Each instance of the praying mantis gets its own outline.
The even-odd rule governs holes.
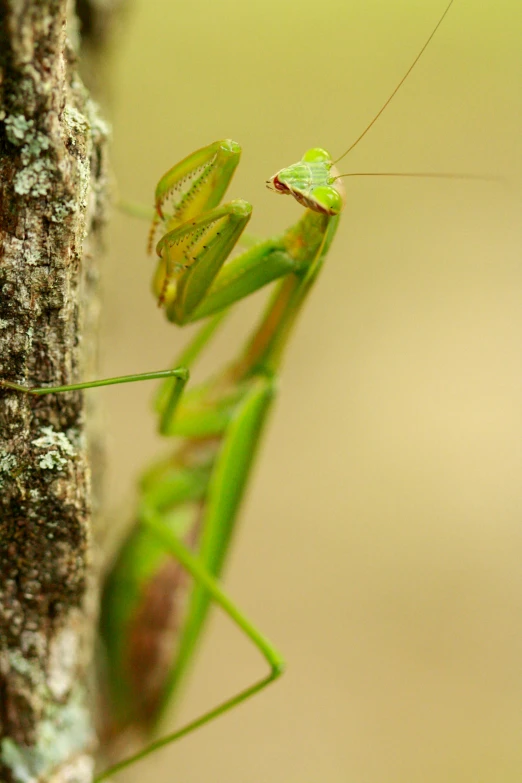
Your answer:
[[[273,191],[293,196],[306,210],[300,220],[280,236],[253,245],[243,253],[227,260],[250,219],[251,207],[241,199],[219,206],[239,162],[240,147],[227,139],[210,145],[186,157],[163,176],[157,187],[151,238],[161,235],[156,246],[158,260],[153,289],[170,322],[181,325],[208,319],[175,364],[174,369],[59,387],[30,389],[3,380],[3,386],[39,395],[142,380],[164,379],[155,406],[161,435],[178,439],[175,452],[150,468],[142,478],[135,525],[130,532],[106,581],[102,604],[101,633],[106,647],[109,688],[115,724],[140,724],[148,731],[155,731],[169,701],[174,700],[190,666],[213,600],[234,620],[265,657],[271,669],[266,677],[186,726],[159,739],[98,775],[99,782],[224,713],[275,680],[285,668],[282,657],[223,591],[218,582],[229,549],[240,504],[276,392],[277,377],[294,324],[321,269],[337,229],[344,202],[344,189],[330,154],[317,147],[306,152],[301,161],[278,172],[267,183]],[[235,303],[268,284],[278,281],[263,317],[234,362],[204,384],[186,392],[188,372]],[[421,52],[377,115],[349,149],[357,145],[389,103],[421,56],[452,4],[451,0]],[[190,573],[194,586],[188,585],[182,573]]]

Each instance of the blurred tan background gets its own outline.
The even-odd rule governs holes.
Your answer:
[[[522,776],[522,247],[522,6],[518,0],[457,1],[427,52],[379,123],[341,167],[343,171],[450,171],[504,176],[508,183],[349,178],[347,208],[337,239],[289,349],[279,398],[250,489],[226,577],[226,588],[286,655],[289,667],[284,679],[251,702],[123,775],[121,779],[221,783],[519,783]],[[190,3],[136,0],[114,55],[114,161],[121,194],[149,205],[158,176],[190,151],[221,137],[237,139],[245,151],[229,195],[249,199],[256,207],[250,231],[264,237],[281,230],[299,217],[300,207],[265,190],[265,179],[311,146],[323,146],[339,156],[372,118],[413,60],[444,8],[444,0],[200,0]],[[164,320],[150,294],[151,261],[144,253],[147,225],[116,214],[104,284],[103,372],[107,375],[166,368],[187,336]],[[149,404],[153,389],[146,384],[104,392],[111,443],[107,476],[115,527],[131,518],[134,478],[160,449]],[[190,718],[254,680],[264,670],[262,662],[225,618],[216,611],[177,720]],[[242,305],[197,376],[231,357],[261,304],[260,298]]]

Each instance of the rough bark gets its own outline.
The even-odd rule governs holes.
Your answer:
[[[94,376],[93,331],[97,320],[95,258],[98,252],[105,211],[107,132],[78,75],[67,23],[68,0],[0,0],[0,377],[32,386],[64,384]],[[78,392],[37,397],[1,389],[0,408],[0,781],[85,783],[91,780],[94,739],[87,686],[91,655],[94,607],[91,556],[91,505],[84,396]]]

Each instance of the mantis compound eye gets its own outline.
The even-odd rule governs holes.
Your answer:
[[[303,162],[312,163],[322,163],[327,164],[332,162],[331,155],[327,151],[322,148],[313,148],[306,151],[303,156],[302,159]]]
[[[314,188],[311,194],[311,198],[317,206],[311,208],[321,212],[325,212],[331,215],[339,214],[342,210],[344,205],[344,201],[342,193],[339,190],[332,186],[319,186]]]

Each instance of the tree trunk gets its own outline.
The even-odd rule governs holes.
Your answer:
[[[68,0],[0,0],[0,378],[32,386],[66,384],[94,376],[97,272],[95,262],[100,250],[100,233],[105,222],[107,179],[107,130],[78,75],[74,41],[78,27],[68,19]],[[91,551],[91,485],[87,454],[86,412],[83,394],[76,392],[39,397],[0,389],[0,780],[4,783],[59,783],[86,783],[91,780],[95,742],[88,685],[96,610],[96,593]]]

